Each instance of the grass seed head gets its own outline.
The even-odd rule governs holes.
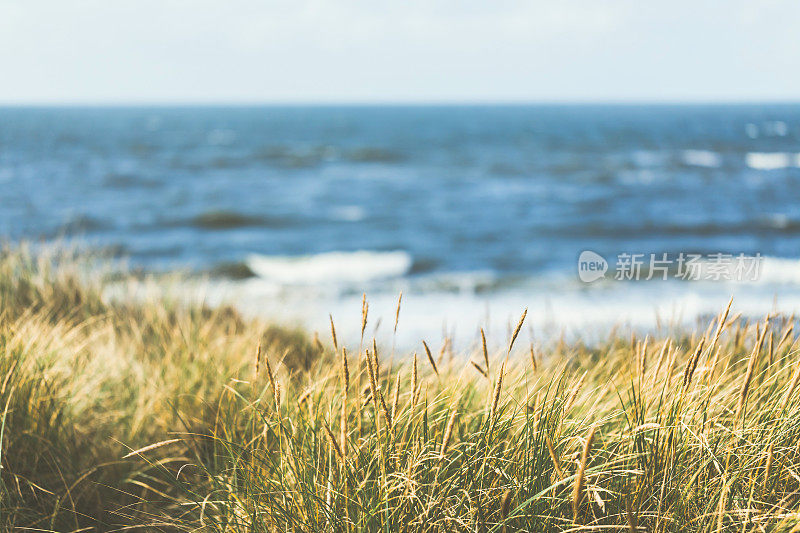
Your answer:
[[[475,369],[484,377],[488,379],[488,375],[486,371],[477,363],[471,360],[470,362],[474,369]]]
[[[573,521],[577,522],[584,493],[585,476],[586,468],[588,464],[589,457],[597,426],[593,425],[589,430],[586,436],[584,446],[581,455],[580,462],[573,486],[572,503]]]
[[[330,323],[332,340],[334,346],[334,350],[338,353],[338,345],[335,327],[333,319],[331,314],[329,314]]]
[[[366,295],[365,292],[362,296],[362,315],[361,334],[362,341],[363,339],[366,328],[368,316],[368,303],[366,299]]]
[[[485,365],[487,374],[490,370],[490,366],[488,353],[486,339],[485,334],[483,328],[480,329],[482,347],[482,351]]]
[[[444,456],[446,452],[450,442],[455,422],[457,417],[458,411],[454,408],[450,417],[449,418],[444,434],[440,451],[440,455]]]
[[[509,344],[508,348],[507,353],[510,354],[511,350],[518,335],[524,322],[527,315],[527,307],[523,313],[514,331]]]
[[[423,340],[422,342],[429,362],[434,372],[437,376],[438,377],[439,376],[439,372],[429,347],[426,342],[426,341]]]
[[[345,396],[349,388],[349,384],[350,380],[346,349],[342,346],[342,354],[341,358],[342,366],[342,377]]]
[[[498,376],[495,388],[493,394],[489,417],[490,421],[493,421],[495,417],[499,403],[502,387],[503,379],[505,368],[505,360],[501,365]]]
[[[398,298],[396,310],[394,326],[393,331],[396,334],[397,329],[399,320],[399,316],[401,307],[402,296],[403,294],[401,290],[398,297]]]

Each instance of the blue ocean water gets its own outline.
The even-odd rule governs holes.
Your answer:
[[[78,108],[0,108],[0,237],[9,240],[72,240],[125,257],[133,266],[154,272],[182,270],[205,275],[225,286],[230,296],[278,314],[299,307],[298,317],[324,315],[346,303],[358,315],[363,290],[389,305],[400,289],[422,317],[418,331],[437,330],[471,305],[473,322],[493,304],[502,316],[523,305],[541,309],[541,319],[579,323],[598,314],[614,316],[615,308],[574,310],[588,302],[617,302],[621,313],[651,316],[655,301],[705,302],[716,305],[734,291],[728,286],[683,283],[582,285],[576,277],[576,259],[587,248],[608,257],[624,252],[760,253],[772,261],[774,278],[746,289],[744,303],[771,305],[776,294],[791,298],[800,280],[800,158],[800,105],[532,105],[528,106],[380,106]],[[702,312],[706,307],[690,303],[682,312]]]

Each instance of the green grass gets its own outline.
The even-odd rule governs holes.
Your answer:
[[[536,353],[536,369],[522,340],[494,339],[506,348],[483,354],[478,341],[475,353],[431,355],[439,372],[434,372],[425,352],[394,355],[368,340],[348,348],[346,384],[341,346],[311,341],[304,334],[243,317],[229,307],[212,309],[160,299],[120,301],[103,299],[104,281],[86,276],[79,262],[31,254],[22,249],[0,253],[0,463],[0,526],[3,530],[298,531],[793,531],[800,530],[800,403],[796,387],[800,370],[791,317],[774,316],[754,322],[723,313],[699,329],[646,340],[611,335],[598,346],[562,342]],[[256,366],[257,346],[263,358]]]

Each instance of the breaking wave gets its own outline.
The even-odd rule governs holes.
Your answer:
[[[260,278],[280,284],[293,285],[314,285],[326,283],[355,283],[400,277],[409,272],[413,263],[412,257],[405,251],[376,252],[363,250],[352,252],[331,252],[302,256],[269,256],[252,254],[247,257],[246,263],[250,270]]]
[[[796,167],[800,167],[800,154],[796,154],[779,152],[770,153],[764,152],[751,152],[746,154],[745,159],[747,166],[753,169],[760,170],[772,170]]]

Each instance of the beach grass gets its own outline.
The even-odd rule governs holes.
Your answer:
[[[420,340],[418,353],[396,352],[369,337],[344,347],[333,329],[317,338],[243,316],[230,307],[211,308],[164,298],[108,299],[102,277],[88,275],[79,262],[17,248],[0,253],[0,526],[4,530],[69,531],[495,531],[800,531],[800,361],[792,317],[743,318],[735,314],[735,304],[693,330],[680,329],[643,338],[611,330],[606,341],[589,346],[575,340],[534,347],[520,339],[525,317],[510,326],[508,338],[483,340],[477,333],[474,349],[454,354],[446,341]],[[362,332],[371,319],[365,299]]]

